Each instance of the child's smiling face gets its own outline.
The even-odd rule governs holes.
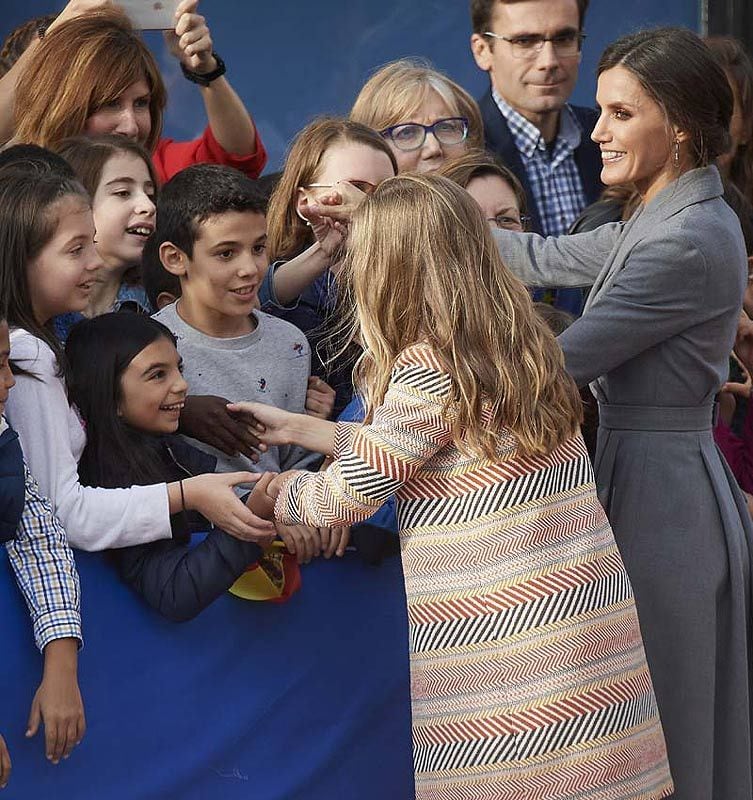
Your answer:
[[[266,248],[266,219],[263,214],[251,211],[231,211],[210,218],[199,225],[200,233],[195,243],[191,259],[182,253],[180,272],[182,295],[179,301],[179,313],[192,326],[211,336],[239,336],[251,330],[255,324],[249,317],[252,310],[258,306],[258,291],[268,267]]]
[[[120,382],[119,416],[132,427],[144,432],[155,434],[170,434],[177,430],[181,411],[185,402],[188,386],[182,375],[182,361],[173,343],[168,338],[161,336],[138,353],[123,372]]]

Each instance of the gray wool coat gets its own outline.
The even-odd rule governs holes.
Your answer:
[[[753,532],[742,494],[714,444],[711,427],[714,397],[725,380],[748,270],[740,223],[722,198],[723,186],[715,166],[691,170],[665,188],[625,223],[607,224],[591,232],[545,239],[534,234],[494,233],[505,264],[529,286],[593,286],[583,315],[559,337],[568,370],[580,386],[589,383],[600,404],[600,424],[595,466],[598,489],[633,584],[647,654],[666,737],[677,800],[752,800],[753,788],[751,744],[753,652],[751,621],[751,563]]]

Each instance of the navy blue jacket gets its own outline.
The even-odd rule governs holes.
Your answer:
[[[23,513],[25,498],[25,478],[23,456],[17,433],[8,426],[0,436],[0,543],[7,542],[14,538]]]
[[[211,530],[203,541],[190,548],[190,534],[195,531],[210,531],[211,525],[199,515],[181,513],[171,516],[173,538],[111,551],[122,579],[153,608],[168,619],[178,622],[190,620],[231,587],[250,565],[261,557],[261,549],[256,543],[241,541],[219,529]],[[164,480],[169,482],[195,475],[214,471],[217,460],[175,436],[163,439],[165,470]]]
[[[531,219],[530,230],[537,233],[542,233],[541,214],[535,203],[524,165],[507,122],[497,106],[489,89],[479,101],[484,127],[484,132],[487,149],[498,155],[504,163],[519,179],[525,191],[527,202],[527,212]],[[575,149],[574,157],[581,179],[588,206],[598,200],[604,187],[600,180],[600,176],[602,165],[599,147],[590,139],[590,135],[598,119],[598,114],[594,109],[570,105],[584,132],[579,146]]]

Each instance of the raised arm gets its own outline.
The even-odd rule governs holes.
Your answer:
[[[295,472],[270,487],[270,495],[279,490],[275,507],[275,519],[284,524],[301,524],[330,527],[363,521],[414,477],[429,459],[452,440],[452,430],[443,405],[450,388],[450,379],[425,347],[405,350],[396,363],[383,404],[375,410],[373,422],[365,426],[336,425],[333,452],[334,462],[324,471],[316,474]]]
[[[225,77],[221,76],[211,81],[209,85],[200,89],[210,127],[216,141],[223,150],[237,156],[249,156],[257,152],[257,135],[253,121],[244,105]],[[205,18],[196,12],[199,0],[182,0],[176,10],[176,30],[166,33],[166,39],[171,49],[187,70],[202,75],[215,71],[219,67],[212,50],[213,44]]]
[[[546,238],[534,233],[517,233],[500,229],[493,232],[501,256],[507,267],[528,286],[543,287],[587,287],[592,285],[604,266],[610,253],[617,242],[622,229],[622,223],[609,223],[589,232]]]

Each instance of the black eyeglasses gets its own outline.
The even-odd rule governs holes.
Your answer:
[[[531,217],[523,215],[518,217],[508,214],[500,214],[486,220],[495,228],[521,232],[526,230]]]
[[[389,138],[398,149],[406,151],[415,150],[423,146],[428,133],[432,133],[440,143],[448,146],[460,144],[468,137],[468,119],[464,117],[451,117],[437,120],[431,125],[423,125],[419,123],[407,123],[395,125],[382,130],[381,133],[385,138]]]
[[[524,59],[536,57],[542,50],[546,42],[551,42],[556,54],[561,57],[572,57],[579,54],[586,35],[575,31],[568,31],[549,37],[539,34],[528,34],[511,37],[507,37],[486,30],[483,35],[506,42],[510,44],[513,57]]]

